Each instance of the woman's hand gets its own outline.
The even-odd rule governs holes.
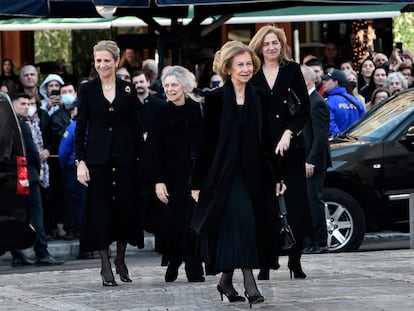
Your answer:
[[[39,156],[40,154],[40,159],[42,163],[45,163],[50,155],[50,153],[48,149],[44,149],[40,152]]]
[[[287,152],[289,148],[291,139],[292,137],[292,131],[288,129],[286,129],[283,134],[280,140],[277,145],[275,150],[275,154],[278,155],[284,156],[285,152]]]
[[[89,171],[85,162],[86,161],[81,160],[77,166],[77,178],[78,182],[79,182],[86,187],[88,187],[88,183],[90,180],[90,178]]]
[[[168,193],[167,188],[165,183],[156,183],[155,186],[155,191],[158,198],[162,203],[167,204],[168,204],[169,200],[168,199],[169,194]]]
[[[276,196],[279,196],[284,194],[287,188],[287,187],[283,181],[282,181],[278,183],[276,183],[276,188],[275,190]]]
[[[198,203],[200,190],[192,190],[191,193],[191,195],[195,202]]]

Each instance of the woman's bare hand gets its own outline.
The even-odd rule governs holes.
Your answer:
[[[285,130],[280,140],[277,145],[275,150],[275,154],[278,155],[284,156],[285,154],[285,152],[287,152],[290,146],[290,143],[292,135],[292,131],[288,130]]]
[[[86,187],[88,187],[88,183],[90,180],[90,178],[89,171],[85,162],[81,160],[77,166],[77,178],[78,182],[79,182]]]
[[[169,194],[168,193],[167,188],[165,183],[156,183],[155,186],[155,190],[157,197],[162,203],[167,204],[168,204],[169,200],[168,199]]]

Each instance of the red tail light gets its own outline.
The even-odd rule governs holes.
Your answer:
[[[29,182],[27,164],[26,158],[23,156],[16,156],[17,172],[17,187],[16,194],[19,195],[28,195],[29,193]]]

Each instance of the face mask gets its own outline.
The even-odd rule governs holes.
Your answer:
[[[69,94],[63,94],[61,97],[61,99],[66,109],[68,109],[72,107],[72,105],[76,98],[73,95]]]
[[[353,90],[356,88],[356,82],[354,81],[349,81],[351,82],[348,82],[349,87],[352,91]]]
[[[35,114],[37,110],[36,106],[30,105],[28,109],[28,116],[31,117]]]

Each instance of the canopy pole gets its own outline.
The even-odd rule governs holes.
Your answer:
[[[293,44],[294,60],[298,63],[300,63],[300,51],[299,34],[299,30],[296,23],[294,23],[293,38]]]

